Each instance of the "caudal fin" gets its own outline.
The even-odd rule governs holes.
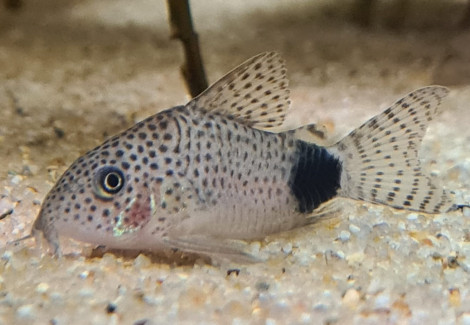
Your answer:
[[[429,123],[439,112],[439,106],[442,100],[448,93],[448,89],[440,86],[431,86],[416,90],[398,101],[382,113],[374,117],[330,148],[339,155],[343,165],[343,170],[341,178],[341,195],[350,198],[389,205],[395,208],[414,210],[429,213],[437,213],[447,211],[451,205],[451,199],[444,190],[433,185],[429,177],[423,174],[418,157],[418,150]]]

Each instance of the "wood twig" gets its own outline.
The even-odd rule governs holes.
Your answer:
[[[5,8],[12,11],[17,10],[19,10],[22,6],[22,0],[3,0]]]
[[[460,26],[463,28],[469,28],[470,26],[470,1],[468,1],[467,4],[463,17],[460,23]]]
[[[352,14],[352,18],[354,22],[355,22],[362,27],[370,27],[372,19],[372,13],[373,5],[374,7],[376,1],[374,0],[355,0],[353,9]]]
[[[201,57],[197,33],[194,31],[189,4],[189,0],[167,0],[171,31],[171,37],[179,39],[183,44],[185,56],[185,62],[182,67],[181,70],[189,91],[192,97],[196,96],[206,89],[208,85]]]

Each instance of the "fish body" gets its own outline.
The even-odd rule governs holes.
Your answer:
[[[373,118],[332,147],[322,147],[301,139],[299,130],[273,132],[275,128],[281,125],[290,103],[283,61],[274,53],[264,53],[249,60],[222,78],[202,94],[185,105],[172,108],[145,119],[129,129],[109,139],[74,162],[48,194],[33,227],[33,234],[43,234],[56,253],[60,252],[58,235],[109,247],[125,249],[157,249],[173,248],[205,254],[246,255],[244,251],[234,244],[234,240],[250,240],[313,223],[319,206],[337,196],[345,197],[430,213],[446,211],[452,202],[445,191],[434,186],[418,167],[417,150],[429,122],[438,112],[438,106],[448,90],[437,86],[420,89],[403,98],[381,114]]]

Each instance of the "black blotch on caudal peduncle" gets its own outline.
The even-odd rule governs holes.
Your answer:
[[[327,201],[335,196],[340,186],[341,171],[342,169],[341,162],[327,151],[327,149],[299,140],[295,142],[297,147],[296,154],[297,158],[292,168],[289,183],[291,189],[298,202],[298,211],[302,213],[310,213],[322,203]]]

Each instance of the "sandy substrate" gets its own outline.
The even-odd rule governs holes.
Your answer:
[[[178,73],[183,54],[179,44],[170,40],[164,1],[42,1],[28,1],[17,13],[0,9],[0,214],[12,212],[0,221],[0,324],[157,324],[168,323],[241,324],[380,323],[440,324],[455,323],[470,324],[470,214],[468,210],[433,216],[405,212],[343,199],[335,202],[341,206],[340,216],[314,226],[271,237],[251,245],[253,254],[270,258],[266,263],[243,265],[233,263],[214,266],[194,257],[175,260],[159,256],[92,253],[88,245],[64,240],[65,258],[53,259],[44,249],[36,249],[33,240],[7,246],[7,242],[28,234],[41,202],[54,182],[73,160],[115,133],[160,110],[187,101],[186,89]],[[209,78],[213,81],[250,56],[274,49],[286,58],[291,83],[293,107],[286,123],[290,127],[317,121],[328,126],[331,141],[338,139],[412,89],[431,84],[449,85],[451,92],[442,115],[430,128],[421,150],[423,163],[437,180],[455,193],[456,203],[470,203],[470,32],[455,29],[464,7],[464,1],[411,1],[400,30],[383,29],[381,21],[386,18],[388,1],[381,1],[374,13],[374,27],[366,31],[346,21],[349,1],[220,1],[194,2],[193,11]]]

